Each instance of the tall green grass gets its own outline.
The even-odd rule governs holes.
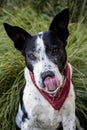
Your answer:
[[[87,128],[87,124],[86,126],[87,122],[87,72],[86,74],[87,70],[87,29],[85,25],[83,25],[82,20],[80,23],[80,20],[78,24],[71,24],[70,27],[70,36],[68,40],[68,44],[67,49],[69,62],[72,64],[73,72],[73,76],[72,80],[75,88],[76,94],[76,103],[77,115],[78,113],[80,120],[81,118],[81,122],[85,127],[86,130]]]
[[[16,130],[15,123],[15,116],[17,109],[19,97],[19,93],[21,88],[24,83],[24,78],[23,73],[24,65],[25,67],[24,59],[21,55],[13,46],[12,42],[8,37],[5,32],[3,25],[3,22],[7,22],[13,25],[16,25],[21,27],[25,29],[32,34],[41,31],[47,30],[49,26],[51,19],[50,17],[39,16],[31,7],[27,6],[25,7],[20,9],[16,7],[15,7],[10,10],[1,9],[0,28],[0,77],[0,130]],[[68,56],[68,61],[72,64],[73,70],[73,80],[72,78],[75,87],[76,95],[76,107],[80,118],[83,125],[87,125],[85,123],[87,120],[87,71],[87,29],[85,25],[84,25],[82,21],[78,21],[80,22],[76,24],[74,23],[69,25],[70,35],[69,39],[68,40],[67,50]]]

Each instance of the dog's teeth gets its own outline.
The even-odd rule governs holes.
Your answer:
[[[48,90],[47,86],[46,88],[45,88],[47,92]]]

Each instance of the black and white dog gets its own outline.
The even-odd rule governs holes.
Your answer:
[[[18,111],[16,117],[16,123],[18,127],[22,130],[56,130],[61,122],[64,130],[76,130],[76,126],[75,107],[75,95],[72,82],[71,80],[72,76],[72,70],[71,66],[67,61],[67,56],[65,48],[67,43],[67,39],[69,34],[68,30],[69,16],[69,11],[70,10],[66,9],[62,11],[62,12],[55,16],[55,17],[50,25],[49,30],[45,32],[40,32],[34,35],[31,35],[20,27],[8,25],[7,23],[4,23],[4,26],[7,33],[9,37],[13,40],[14,44],[14,45],[22,54],[25,58],[26,64],[27,67],[25,67],[24,74],[26,82],[25,86],[22,89],[20,94],[20,98]],[[82,130],[81,126],[78,130]]]

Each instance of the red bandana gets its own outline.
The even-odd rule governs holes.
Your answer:
[[[51,96],[47,93],[45,92],[36,85],[34,77],[31,71],[30,74],[32,81],[36,87],[40,92],[43,96],[44,98],[45,96],[45,98],[51,105],[55,110],[60,110],[66,99],[69,93],[70,87],[70,82],[71,84],[70,80],[71,82],[70,75],[70,68],[68,64],[66,66],[66,77],[63,85],[61,89],[56,95],[57,96]]]

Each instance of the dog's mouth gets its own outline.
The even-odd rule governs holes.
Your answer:
[[[52,77],[48,76],[44,79],[43,83],[44,85],[44,89],[43,90],[48,93],[51,94],[55,94],[60,88],[60,83],[56,76]]]
[[[44,76],[43,75],[42,81],[43,85],[42,90],[47,93],[51,96],[55,96],[61,89],[60,81],[58,79],[55,75],[51,73],[51,74]],[[30,75],[33,82],[38,89],[39,89],[38,85],[36,83],[34,76],[32,72],[30,72]],[[47,72],[47,74],[48,74],[48,73]]]

